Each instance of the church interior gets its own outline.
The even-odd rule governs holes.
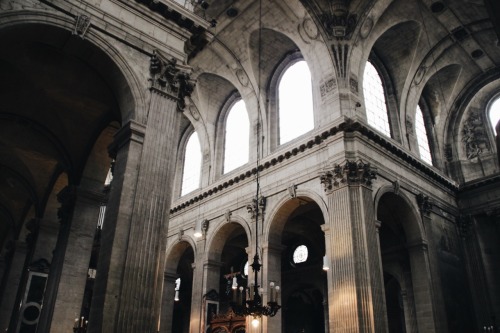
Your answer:
[[[500,332],[500,2],[491,0],[0,0],[0,331],[12,333],[260,333],[449,332],[453,333]]]

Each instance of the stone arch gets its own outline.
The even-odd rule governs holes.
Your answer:
[[[432,289],[432,277],[428,263],[427,243],[423,231],[420,227],[421,217],[409,199],[402,193],[396,193],[386,186],[377,193],[376,198],[377,220],[381,222],[379,230],[379,249],[382,260],[382,269],[388,273],[397,272],[399,286],[407,288],[403,299],[405,320],[403,324],[407,330],[430,331],[436,331],[436,325],[433,312],[434,304]],[[424,310],[431,312],[430,317],[420,314]],[[398,323],[389,321],[390,327]],[[393,298],[390,304],[395,303]]]
[[[244,219],[240,217],[236,216],[231,216],[231,220],[229,222],[223,221],[217,225],[214,231],[209,233],[210,236],[207,239],[207,248],[209,249],[207,252],[208,260],[220,260],[221,255],[226,242],[234,231],[241,227],[247,239],[248,244],[250,244],[251,236],[250,228]]]
[[[296,190],[296,197],[292,198],[286,191],[281,195],[276,203],[270,212],[266,214],[267,223],[264,232],[264,237],[263,242],[268,243],[275,243],[279,244],[281,239],[281,233],[288,218],[293,211],[295,209],[305,202],[314,202],[320,209],[325,220],[328,215],[328,209],[326,204],[322,197],[313,191],[299,189]]]
[[[165,272],[174,272],[179,261],[184,251],[189,247],[191,247],[194,253],[197,254],[197,248],[194,240],[190,237],[183,235],[182,237],[174,242],[167,248],[166,253],[166,259]]]
[[[411,238],[412,242],[418,243],[419,242],[426,242],[426,238],[424,229],[421,221],[419,209],[415,207],[414,200],[411,200],[404,192],[400,191],[394,192],[394,186],[386,185],[379,188],[375,195],[374,203],[375,211],[375,217],[379,218],[378,217],[380,205],[379,205],[382,197],[387,194],[393,195],[395,197],[410,210],[413,221],[409,224],[403,226],[405,233],[409,235],[415,235],[415,237]]]
[[[102,55],[96,55],[95,64],[97,70],[109,72],[107,76],[111,78],[108,83],[118,95],[118,103],[120,107],[122,124],[130,120],[134,119],[142,122],[144,119],[145,99],[143,86],[126,59],[123,56],[111,43],[100,35],[95,33],[90,28],[83,41],[102,53]],[[74,20],[67,17],[52,13],[47,13],[39,11],[35,13],[31,12],[24,12],[23,15],[11,15],[8,11],[0,15],[0,31],[6,28],[14,28],[24,26],[36,25],[40,27],[50,27],[63,30],[69,33],[74,30]],[[149,54],[144,55],[149,59]],[[101,61],[100,65],[96,64]]]

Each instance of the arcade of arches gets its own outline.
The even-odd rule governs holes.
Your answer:
[[[0,0],[0,331],[12,333],[50,332],[181,333],[464,332],[500,332],[500,46],[500,6],[495,0],[217,0]],[[261,282],[264,300],[270,299],[270,281],[280,286],[277,298],[281,308],[275,317],[262,317],[257,328],[231,310],[231,301],[238,298],[239,287],[247,288],[255,275],[248,263],[257,252],[262,262]],[[299,79],[289,74],[298,68],[303,71]],[[261,187],[256,201],[257,179]]]

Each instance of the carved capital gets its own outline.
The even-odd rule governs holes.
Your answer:
[[[158,93],[166,97],[172,98],[177,101],[177,107],[178,111],[183,111],[186,105],[185,99],[190,96],[194,89],[196,82],[190,78],[191,73],[191,69],[189,66],[178,64],[176,59],[173,58],[169,60],[162,56],[158,51],[154,51],[150,59],[150,90]]]
[[[433,205],[432,203],[432,199],[431,199],[427,196],[421,193],[416,196],[417,202],[421,211],[425,216],[429,216],[432,210]]]
[[[357,22],[357,15],[349,13],[349,0],[331,0],[330,3],[330,12],[322,13],[322,22],[326,31],[330,36],[335,38],[339,41],[345,40],[349,40],[353,31],[356,26]]]
[[[333,169],[325,171],[320,174],[320,179],[321,183],[324,187],[325,192],[331,192],[334,188],[346,185],[362,185],[371,186],[372,180],[376,178],[376,169],[371,167],[369,163],[365,163],[359,159],[357,162],[347,160],[342,164],[335,164]]]
[[[258,198],[258,200],[254,198],[251,203],[246,206],[246,207],[251,219],[254,219],[258,217],[263,215],[265,210],[266,204],[266,198],[262,196]]]

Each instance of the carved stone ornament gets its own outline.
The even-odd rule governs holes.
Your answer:
[[[413,121],[411,117],[407,115],[406,118],[406,123],[405,121],[406,126],[406,130],[407,134],[412,135],[414,134],[414,130]]]
[[[469,215],[461,215],[457,220],[458,229],[461,236],[464,239],[468,237],[470,233],[471,228],[473,224],[473,220],[471,216]]]
[[[158,51],[154,51],[150,61],[150,76],[151,89],[173,99],[177,100],[177,105],[178,111],[183,111],[186,105],[185,98],[190,97],[196,83],[195,80],[190,79],[191,69],[189,66],[178,64],[176,59],[173,58],[168,60],[161,55]]]
[[[357,23],[357,15],[349,13],[349,0],[331,0],[330,3],[330,12],[322,14],[321,20],[327,33],[332,37],[336,38],[339,41],[345,40],[349,40],[354,29]]]
[[[298,185],[292,184],[288,187],[288,192],[291,198],[296,198],[297,194],[296,192],[297,186]]]
[[[359,159],[358,162],[346,160],[342,165],[335,164],[333,169],[320,173],[320,181],[324,188],[325,192],[331,192],[335,187],[339,187],[345,185],[362,185],[371,186],[372,180],[376,178],[376,169],[371,167],[369,163],[365,163]]]
[[[231,212],[229,209],[227,209],[224,214],[224,219],[227,221],[225,222],[230,222],[232,213]]]
[[[485,152],[489,151],[489,147],[488,140],[484,123],[480,110],[476,109],[472,109],[464,123],[462,131],[462,142],[464,142],[467,160],[476,161],[479,156]]]
[[[86,15],[82,14],[75,17],[75,26],[73,32],[74,35],[78,35],[79,36],[83,39],[87,31],[90,26],[90,17]]]
[[[254,198],[251,203],[246,206],[246,207],[251,219],[255,219],[257,217],[257,213],[258,211],[258,216],[262,216],[264,213],[266,205],[266,198],[262,196],[260,196],[258,202],[258,208],[257,205],[257,200]]]
[[[393,182],[393,188],[394,194],[398,195],[400,192],[400,184],[399,180],[397,180]]]
[[[427,196],[421,193],[416,196],[417,202],[421,211],[424,215],[429,216],[432,210],[433,204],[432,205],[432,200]]]
[[[332,52],[334,59],[334,64],[337,74],[337,76],[342,78],[346,78],[347,68],[347,62],[349,50],[349,45],[345,44],[341,44],[343,45],[332,45]]]

